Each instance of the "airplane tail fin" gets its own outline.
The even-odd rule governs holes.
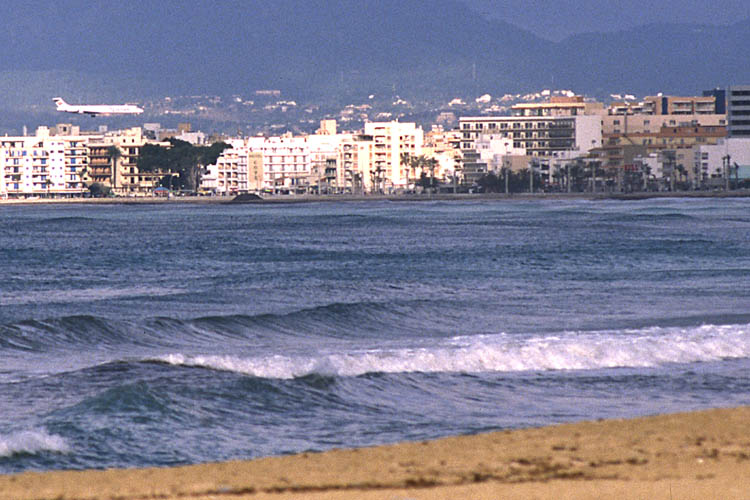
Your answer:
[[[58,108],[66,105],[67,104],[63,99],[59,97],[55,97],[54,99],[53,97],[53,101],[57,106]]]

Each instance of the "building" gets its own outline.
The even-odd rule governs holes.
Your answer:
[[[583,96],[551,96],[549,101],[538,103],[522,103],[516,104],[511,107],[511,114],[514,116],[527,116],[548,117],[559,116],[598,115],[606,114],[603,103],[595,101],[586,101]]]
[[[653,170],[655,176],[661,173],[669,178],[671,190],[675,176],[667,172],[672,167],[688,180],[680,179],[693,185],[702,177],[694,162],[693,145],[715,144],[726,135],[727,118],[725,114],[719,113],[723,108],[721,96],[717,91],[710,91],[701,96],[680,97],[663,95],[647,97],[641,102],[613,103],[608,109],[608,114],[602,117],[603,146],[596,154],[604,167],[620,180],[628,172],[639,171],[639,167],[634,162],[636,158],[656,157],[670,159],[664,172]]]
[[[638,114],[610,114],[602,117],[602,133],[605,141],[614,136],[624,137],[639,134],[649,134],[656,133],[665,127],[688,127],[695,126],[710,127],[727,126],[727,115],[719,114],[683,115],[656,115],[640,113]]]
[[[401,160],[406,156],[421,156],[424,137],[423,130],[414,123],[401,123],[393,120],[392,122],[370,122],[365,124],[364,134],[373,138],[374,145],[372,170],[379,173],[378,178],[384,179],[384,189],[388,191],[399,189],[407,189],[416,179],[409,178],[409,167]]]
[[[348,134],[343,137],[338,157],[338,164],[343,170],[346,182],[346,186],[350,188],[352,193],[359,194],[366,192],[382,191],[384,182],[381,172],[375,171],[373,167],[374,157],[374,141],[372,136],[364,134]]]
[[[701,187],[707,188],[726,187],[727,182],[734,178],[741,180],[750,179],[750,137],[726,138],[713,145],[700,145],[693,148],[695,164],[699,166]]]
[[[741,137],[750,137],[750,85],[742,86],[730,86],[727,90],[727,107],[728,129],[728,136],[732,138]]]
[[[673,119],[663,120],[651,115],[623,115],[621,118],[630,132],[625,133],[616,128],[614,133],[604,135],[604,143],[599,154],[604,168],[615,169],[626,169],[633,165],[633,158],[637,156],[646,156],[650,154],[661,154],[667,151],[671,151],[677,166],[686,173],[690,182],[694,184],[702,177],[699,166],[694,163],[693,146],[716,144],[726,136],[726,127],[722,125],[698,125],[692,120],[688,122],[679,122]],[[710,123],[725,122],[721,115],[703,115]],[[658,124],[679,123],[679,125],[663,125],[655,130],[653,125],[649,125],[649,116]],[[624,120],[635,121],[637,126],[632,127]],[[662,117],[670,118],[669,114]]]
[[[438,168],[436,172],[436,177],[457,183],[460,170],[462,157],[460,148],[462,135],[460,130],[444,130],[442,126],[437,125],[433,125],[432,130],[424,134],[424,142],[422,150],[422,154],[429,158],[433,158],[438,161]]]
[[[209,167],[208,176],[202,181],[202,189],[224,193],[228,192],[263,191],[289,194],[315,192],[325,176],[333,176],[325,183],[329,189],[338,192],[346,183],[346,172],[338,167],[338,159],[344,134],[327,135],[255,137],[231,141],[232,147],[222,152],[216,164]],[[333,160],[334,169],[332,173],[330,160]]]
[[[87,190],[83,180],[88,163],[87,137],[78,135],[52,136],[48,127],[39,127],[34,136],[0,137],[0,196],[5,197],[55,196],[79,196]]]
[[[726,114],[726,89],[717,88],[712,90],[703,91],[702,95],[705,97],[714,97],[715,101],[715,107],[714,114]]]
[[[263,168],[263,157],[262,153],[247,151],[247,187],[248,191],[257,193],[263,190],[263,186],[264,173]]]
[[[247,159],[248,153],[243,140],[235,140],[229,142],[230,147],[224,150],[217,159],[216,163],[207,166],[207,171],[201,179],[200,191],[223,195],[235,195],[248,192],[248,168]]]
[[[583,155],[590,150],[601,146],[602,138],[602,123],[600,115],[578,115],[576,116],[552,116],[546,117],[532,116],[460,117],[461,147],[464,158],[467,151],[476,150],[476,140],[483,135],[491,135],[513,139],[513,148],[525,150],[527,156],[549,158],[560,152],[574,150]]]
[[[264,189],[276,192],[304,192],[307,188],[312,165],[310,154],[310,145],[306,137],[293,137],[289,135],[278,137],[252,137],[247,139],[245,146],[248,152],[261,153],[263,160],[263,183]]]
[[[87,145],[89,150],[90,168],[87,173],[92,183],[97,182],[112,189],[113,194],[124,196],[141,196],[150,195],[159,185],[161,178],[166,174],[160,171],[154,172],[141,172],[138,167],[138,159],[141,149],[147,142],[140,127],[134,127],[129,129],[109,132],[87,138]]]
[[[715,95],[704,93],[704,96],[666,96],[662,95],[645,97],[643,101],[637,102],[625,101],[627,102],[614,102],[608,107],[607,114],[611,115],[642,114],[655,116],[662,115],[683,115],[724,114],[717,112],[717,100]]]

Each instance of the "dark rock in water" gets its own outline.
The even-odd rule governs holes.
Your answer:
[[[247,194],[241,194],[232,199],[230,203],[253,203],[262,202],[263,198],[255,194],[245,193]]]

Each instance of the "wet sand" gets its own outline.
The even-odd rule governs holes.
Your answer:
[[[750,497],[750,406],[634,419],[587,422],[360,449],[342,450],[254,460],[159,469],[50,472],[0,476],[0,500],[56,499],[183,500],[381,499],[385,500],[462,499],[741,499]]]

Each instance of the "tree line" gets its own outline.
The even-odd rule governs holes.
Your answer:
[[[137,165],[140,172],[160,172],[166,174],[161,181],[162,187],[192,191],[196,191],[207,166],[215,163],[223,151],[231,146],[223,142],[216,142],[209,146],[197,146],[182,140],[171,138],[169,140],[170,146],[147,144],[140,149]]]

